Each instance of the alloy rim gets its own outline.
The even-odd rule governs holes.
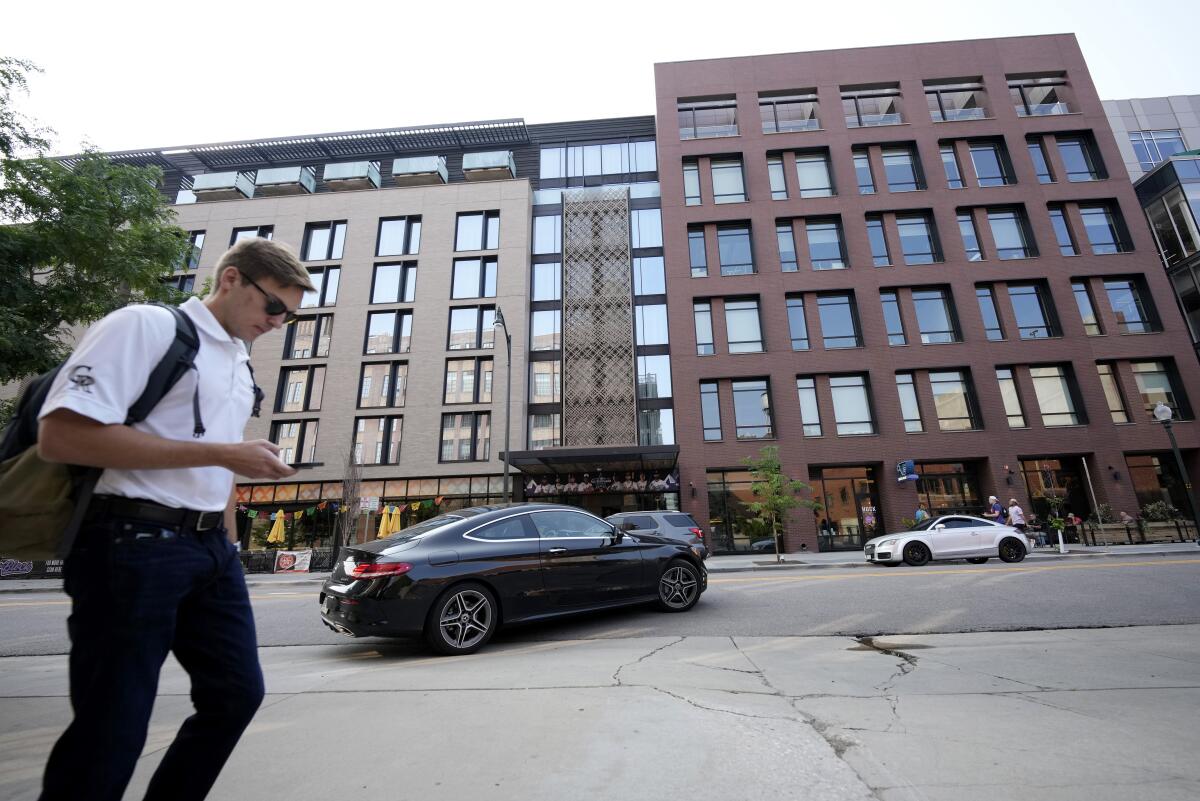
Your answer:
[[[665,604],[673,608],[682,608],[690,604],[696,594],[698,587],[698,581],[693,572],[682,566],[675,566],[664,573],[660,581],[660,596]]]
[[[443,606],[439,625],[443,639],[456,648],[463,649],[472,647],[481,641],[490,629],[493,617],[492,607],[486,596],[476,590],[464,590],[457,593]]]

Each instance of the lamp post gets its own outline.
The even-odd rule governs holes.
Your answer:
[[[1173,411],[1171,407],[1162,402],[1158,402],[1153,411],[1153,415],[1158,422],[1162,424],[1168,435],[1177,468],[1185,489],[1188,502],[1191,508],[1193,525],[1197,527],[1197,544],[1200,545],[1200,511],[1197,507],[1189,475],[1186,469],[1174,435],[1172,425]]]
[[[513,499],[510,482],[510,438],[511,386],[512,363],[511,358],[511,335],[507,326],[501,309],[497,307],[495,312],[494,327],[498,327],[503,329],[506,345],[506,356],[507,360],[506,369],[505,401],[504,440],[504,495],[507,502],[511,503]]]

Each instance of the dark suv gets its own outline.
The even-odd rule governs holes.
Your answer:
[[[703,531],[689,514],[676,511],[640,511],[616,513],[606,518],[607,521],[621,528],[635,533],[641,531],[650,532],[697,547],[703,559],[707,559],[709,554]]]

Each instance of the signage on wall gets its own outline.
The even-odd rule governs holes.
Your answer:
[[[908,481],[914,481],[920,478],[916,470],[915,460],[905,460],[897,463],[896,465],[897,481],[901,483]]]
[[[526,497],[554,495],[578,495],[602,493],[651,493],[676,492],[680,489],[678,469],[669,472],[633,471],[608,475],[598,471],[594,476],[588,473],[573,473],[530,477],[524,487]]]

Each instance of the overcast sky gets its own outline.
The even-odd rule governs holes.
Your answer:
[[[0,54],[32,60],[44,69],[18,108],[57,131],[55,153],[76,152],[84,141],[108,151],[279,136],[516,117],[535,123],[654,113],[652,66],[655,62],[958,39],[1073,32],[1078,36],[1102,99],[1200,93],[1199,4],[1194,0],[1159,0],[1155,3],[1102,0],[1011,0],[955,3],[908,0],[813,3],[741,0],[715,8],[703,0],[682,3],[641,0],[404,3],[204,0],[200,2],[49,2],[10,3],[0,22]]]

